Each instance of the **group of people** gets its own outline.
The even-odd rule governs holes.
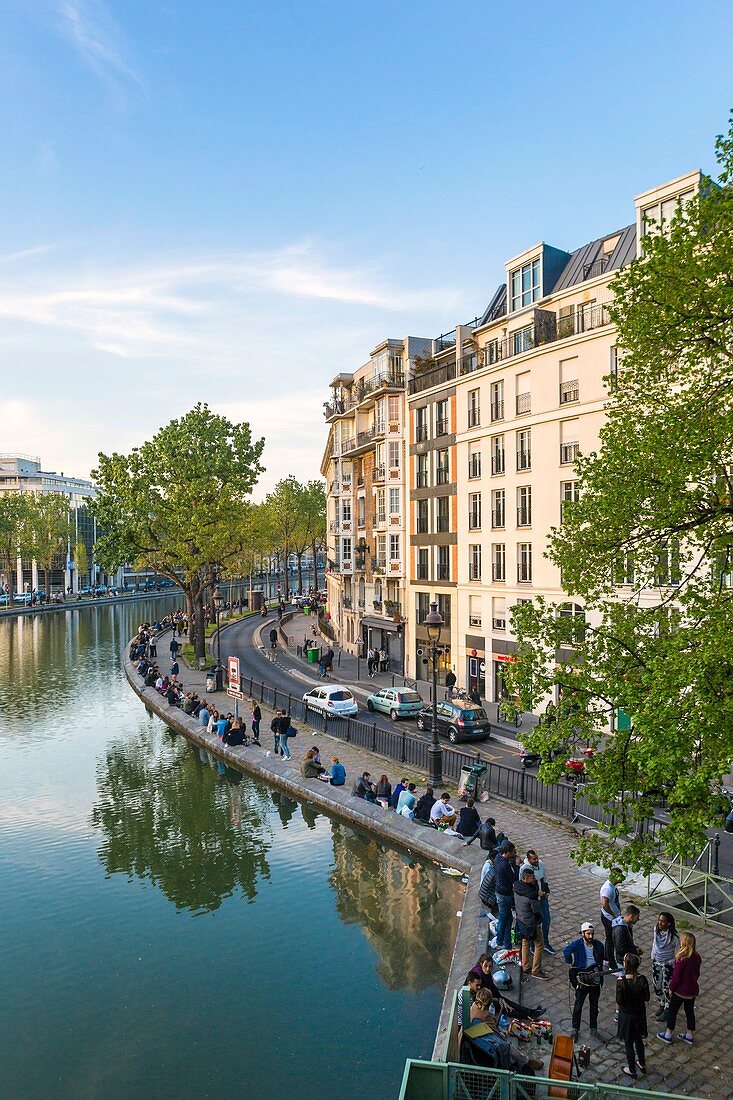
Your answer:
[[[379,649],[375,647],[368,647],[366,654],[367,668],[368,674],[372,679],[378,671],[386,672],[389,668],[389,656],[385,648]]]

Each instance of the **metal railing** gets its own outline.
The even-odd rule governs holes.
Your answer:
[[[450,362],[417,374],[410,380],[408,389],[410,394],[418,393],[436,386],[444,384],[456,378],[456,362]]]
[[[695,859],[684,859],[679,856],[668,857],[661,854],[651,874],[647,879],[647,902],[653,899],[683,915],[695,914],[704,920],[727,925],[733,924],[733,881],[720,876],[718,855],[721,837],[717,833],[709,839],[701,852]],[[646,819],[644,831],[655,833],[665,824],[657,819]]]

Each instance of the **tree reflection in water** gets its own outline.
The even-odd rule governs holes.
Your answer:
[[[250,901],[256,897],[258,879],[271,877],[267,855],[272,843],[269,815],[270,806],[266,789],[226,767],[222,776],[185,740],[167,732],[155,732],[112,745],[98,771],[98,797],[92,812],[92,823],[104,834],[98,855],[109,874],[120,873],[151,880],[181,910],[212,911],[238,890]]]
[[[335,865],[330,880],[336,892],[338,912],[345,923],[360,923],[379,958],[377,970],[387,987],[393,990],[408,988],[415,993],[435,985],[443,986],[447,978],[457,930],[456,912],[463,907],[464,890],[459,880],[442,874],[438,868],[381,845],[376,839],[335,822],[332,829]]]

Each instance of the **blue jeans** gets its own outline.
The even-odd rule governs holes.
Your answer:
[[[288,739],[281,734],[280,737],[280,748],[282,756],[286,759],[291,759],[291,754],[287,743]]]
[[[551,922],[550,908],[548,898],[540,898],[541,916],[541,921],[544,946],[550,946],[549,934],[549,930]]]
[[[497,947],[507,949],[511,947],[511,932],[513,921],[513,909],[511,896],[497,894],[498,913],[497,940]]]

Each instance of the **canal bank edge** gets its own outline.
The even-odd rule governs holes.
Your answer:
[[[129,657],[129,642],[123,653],[124,670],[129,684],[145,705],[171,728],[228,765],[253,776],[289,794],[298,800],[311,802],[330,814],[375,835],[393,846],[412,854],[417,854],[439,865],[453,868],[468,876],[463,906],[459,918],[454,947],[433,1050],[433,1060],[444,1060],[455,992],[478,957],[486,948],[489,918],[479,900],[477,885],[485,855],[480,849],[457,847],[459,841],[404,819],[400,816],[350,795],[350,786],[336,788],[316,780],[305,781],[296,769],[265,755],[265,749],[226,746],[214,735],[209,735],[197,721],[176,708],[171,708],[154,689],[145,687]],[[360,748],[358,753],[366,768],[371,760],[382,761],[378,757]],[[343,742],[329,738],[342,756],[345,748]],[[318,731],[321,740],[328,736]]]

